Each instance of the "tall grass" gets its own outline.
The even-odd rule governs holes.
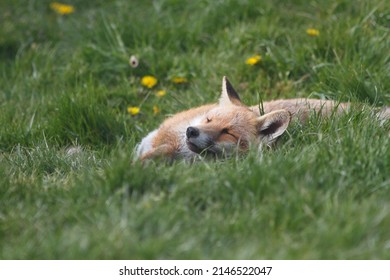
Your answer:
[[[385,1],[276,1],[69,1],[75,8],[75,13],[60,16],[50,9],[50,1],[31,1],[0,2],[0,111],[0,259],[147,259],[173,258],[327,259],[386,259],[390,257],[389,175],[390,163],[389,123],[374,123],[370,106],[390,105],[389,4]],[[304,97],[326,98],[363,104],[344,116],[323,119],[313,116],[307,125],[292,124],[276,148],[220,161],[202,161],[195,164],[152,162],[146,165],[132,162],[134,145],[167,116],[184,109],[217,100],[222,75],[228,75],[246,104],[277,98]],[[152,89],[146,88],[139,82],[144,75],[154,75],[159,83]],[[262,61],[256,66],[245,65],[245,60],[254,55],[261,55]],[[134,54],[141,63],[133,69],[127,60]],[[316,28],[321,33],[316,38],[306,34],[306,28]],[[140,113],[133,117],[127,110],[130,105],[140,107]],[[183,84],[172,83],[173,77],[184,77],[188,81]],[[158,89],[168,92],[164,97],[155,96]],[[152,112],[155,105],[160,112]]]

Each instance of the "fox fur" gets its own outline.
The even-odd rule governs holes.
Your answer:
[[[191,161],[200,157],[210,155],[216,157],[223,155],[230,155],[238,150],[245,152],[252,146],[269,145],[284,133],[292,119],[302,122],[306,121],[312,111],[324,116],[328,116],[332,114],[341,114],[350,108],[350,103],[340,103],[329,100],[307,99],[302,98],[296,99],[286,99],[263,102],[261,111],[259,105],[248,107],[242,104],[239,96],[227,78],[223,76],[222,85],[222,93],[218,103],[202,106],[178,113],[167,119],[155,130],[149,133],[136,147],[136,157],[141,160],[164,158],[172,160],[181,159]],[[385,107],[378,115],[380,119],[390,119],[390,107]]]

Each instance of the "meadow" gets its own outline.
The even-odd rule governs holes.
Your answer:
[[[241,0],[213,1],[166,0],[156,1],[100,0],[93,1],[67,0],[63,6],[44,0],[0,1],[0,259],[390,259],[390,123],[374,122],[371,107],[390,106],[390,2],[379,0],[247,1]],[[227,75],[247,105],[270,99],[300,97],[324,98],[361,104],[345,116],[323,119],[314,115],[305,126],[293,122],[275,148],[219,161],[200,161],[192,165],[179,161],[172,164],[157,161],[144,165],[133,161],[135,144],[170,114],[202,104],[215,102],[219,98],[221,77]],[[145,83],[144,76],[152,76],[156,83]]]

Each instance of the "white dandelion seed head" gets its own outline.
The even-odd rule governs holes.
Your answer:
[[[130,60],[129,58],[129,63],[132,68],[134,68],[138,67],[139,63],[139,62],[136,56],[135,55],[131,55]]]

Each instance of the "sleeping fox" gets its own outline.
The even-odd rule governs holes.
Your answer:
[[[136,148],[136,157],[141,160],[164,158],[171,160],[180,159],[191,161],[203,156],[209,156],[218,157],[223,155],[228,156],[238,151],[246,151],[252,146],[269,145],[285,132],[291,120],[295,119],[304,123],[312,111],[316,112],[323,116],[328,116],[333,113],[338,114],[346,111],[350,107],[350,103],[339,103],[329,100],[305,99],[290,99],[269,101],[262,104],[262,110],[257,106],[248,107],[242,104],[239,96],[227,78],[223,76],[222,85],[222,93],[218,103],[206,105],[178,113],[164,121],[158,128],[147,135]],[[385,119],[390,117],[390,108],[386,107],[380,114],[380,118]]]

